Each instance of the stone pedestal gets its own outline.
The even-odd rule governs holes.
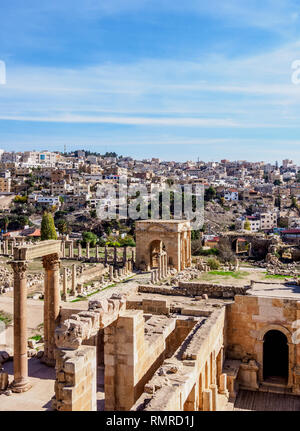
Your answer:
[[[242,388],[246,389],[255,390],[259,389],[258,380],[258,372],[259,368],[255,360],[251,360],[247,363],[241,363],[238,378],[239,376],[239,383]]]

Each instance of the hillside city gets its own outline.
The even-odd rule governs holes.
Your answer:
[[[222,160],[218,162],[189,161],[185,162],[163,161],[157,158],[138,160],[113,153],[102,155],[83,150],[66,153],[43,151],[8,152],[0,150],[0,207],[1,211],[0,224],[2,235],[11,237],[20,235],[37,239],[40,234],[40,225],[43,212],[50,209],[54,212],[56,228],[60,234],[67,234],[71,237],[79,238],[82,232],[90,231],[103,242],[113,233],[133,235],[131,220],[106,222],[97,218],[96,207],[108,203],[97,196],[97,185],[113,185],[117,188],[119,177],[126,175],[128,185],[143,184],[150,190],[152,184],[158,185],[163,190],[173,185],[200,184],[204,186],[205,213],[201,236],[204,247],[214,247],[217,243],[219,234],[226,231],[240,231],[263,232],[267,235],[281,235],[283,239],[300,237],[300,211],[298,202],[300,195],[300,170],[292,160],[283,160],[282,164],[276,163],[237,161]],[[199,234],[193,239],[199,239]]]

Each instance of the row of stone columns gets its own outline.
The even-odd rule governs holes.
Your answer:
[[[61,247],[61,253],[63,258],[69,257],[71,259],[76,257],[78,258],[82,258],[82,247],[80,242],[78,242],[78,249],[77,256],[75,256],[74,251],[74,241],[68,242],[69,246],[69,253],[67,257],[66,252],[66,242],[62,240]],[[117,247],[113,247],[113,265],[117,267],[118,261],[118,255],[117,251],[118,251]],[[106,245],[104,248],[104,263],[106,266],[109,262],[109,257],[108,248]],[[122,261],[124,265],[127,259],[127,247],[123,247],[123,252]],[[100,254],[100,247],[96,244],[95,253],[95,258],[99,260]],[[88,242],[86,245],[86,251],[85,255],[89,260],[90,256],[90,245]],[[133,249],[131,258],[133,263],[135,260],[135,252]]]
[[[158,255],[158,269],[153,269],[151,272],[151,283],[154,284],[168,277],[169,273],[168,266],[167,252],[163,252]]]
[[[16,238],[11,239],[13,240],[4,239],[4,240],[0,242],[0,254],[11,256],[12,256],[14,251],[14,247],[16,246]]]

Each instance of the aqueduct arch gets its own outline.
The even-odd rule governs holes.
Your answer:
[[[27,282],[26,275],[29,261],[36,258],[42,258],[45,271],[44,286],[44,352],[43,361],[48,365],[55,366],[54,352],[55,348],[55,341],[54,337],[55,329],[58,323],[60,298],[59,276],[60,260],[60,253],[61,241],[55,240],[50,240],[46,241],[42,241],[35,245],[15,247],[14,252],[14,260],[10,262],[14,273],[14,380],[12,386],[13,392],[24,392],[32,388],[28,378],[27,337]]]

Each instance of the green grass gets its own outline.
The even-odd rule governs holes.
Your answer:
[[[289,275],[285,275],[273,274],[275,275],[264,273],[266,274],[265,277],[267,279],[281,279],[290,278],[294,278],[294,276]]]
[[[29,338],[32,339],[38,342],[39,342],[42,337],[41,335],[36,335]]]
[[[240,279],[245,277],[249,275],[249,273],[245,271],[235,271],[237,272],[231,271],[221,271],[216,270],[212,271],[208,271],[210,272],[208,274],[225,277],[231,277],[236,279]]]
[[[12,323],[13,317],[12,315],[1,310],[0,311],[0,321],[4,322],[6,326],[7,325],[8,325]]]

